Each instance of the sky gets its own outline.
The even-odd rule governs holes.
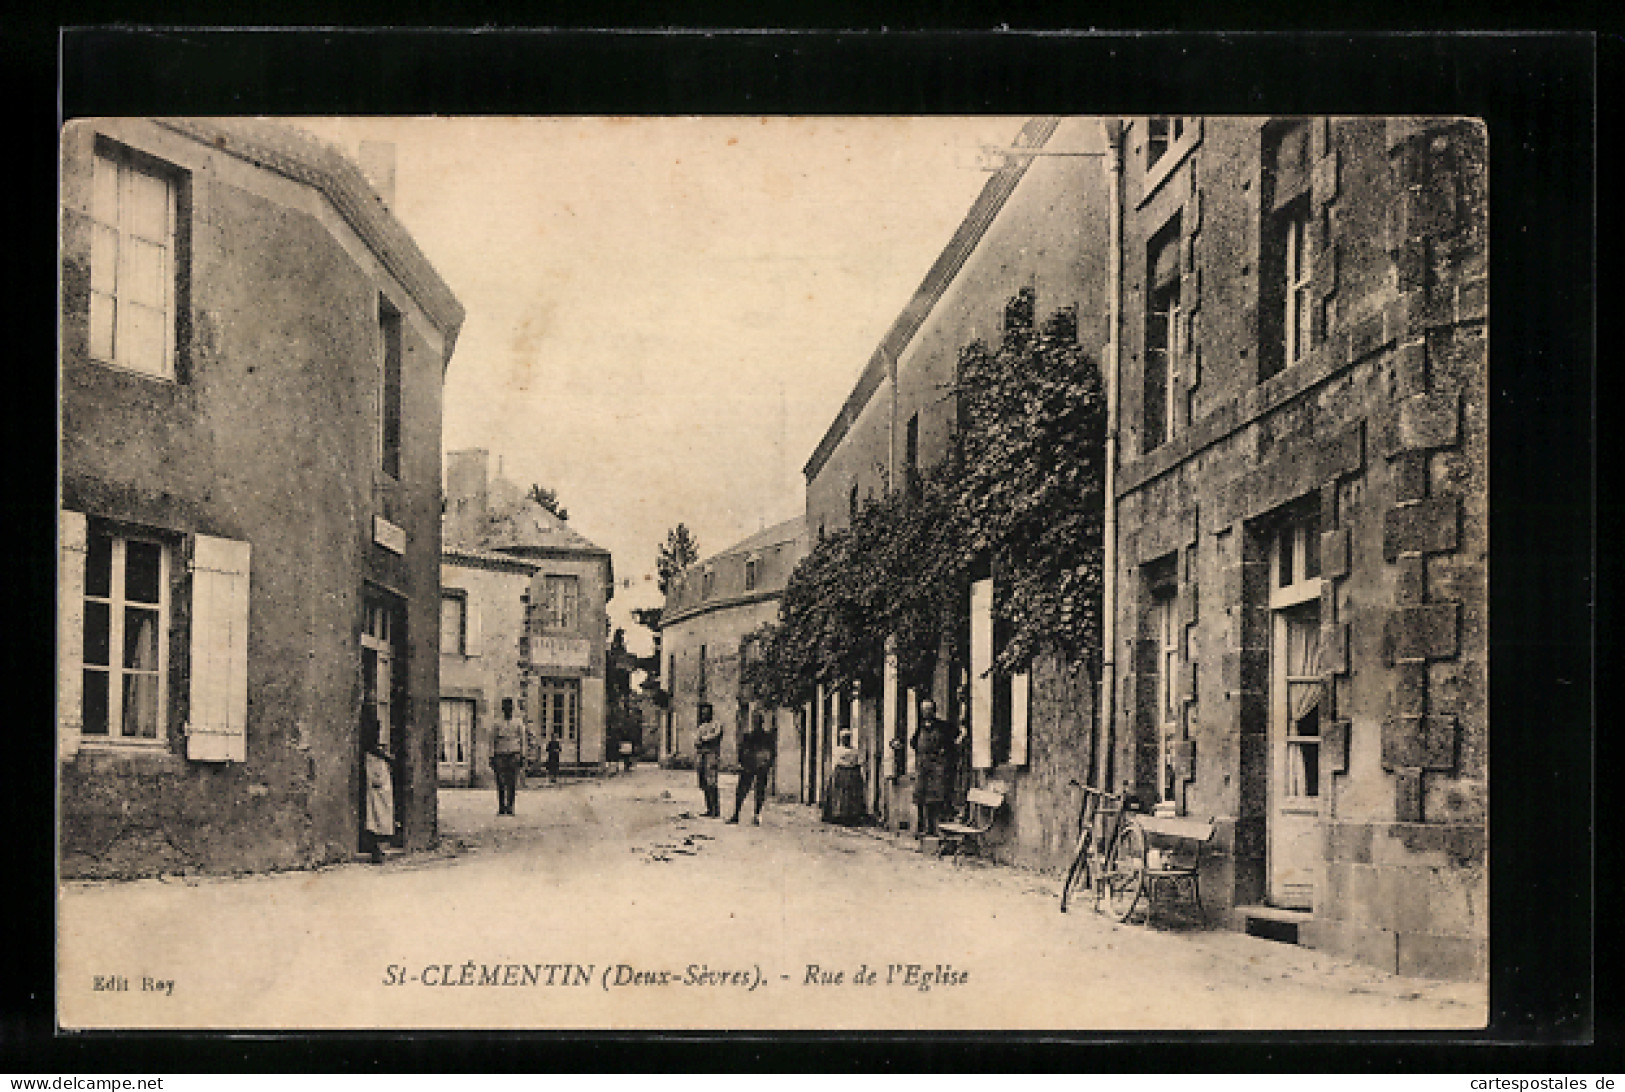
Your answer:
[[[555,489],[576,530],[612,553],[617,583],[609,614],[635,651],[649,652],[651,635],[631,620],[630,610],[660,603],[653,563],[669,528],[685,522],[706,556],[804,510],[803,468],[872,353],[986,182],[976,156],[985,145],[1009,145],[1024,118],[516,118],[296,119],[297,123],[354,155],[362,139],[391,142],[397,151],[394,211],[468,313],[444,382],[443,451],[485,447],[506,479]]]

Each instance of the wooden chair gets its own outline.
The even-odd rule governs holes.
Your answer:
[[[971,848],[981,857],[985,837],[992,828],[1005,802],[1006,788],[1002,783],[990,782],[984,787],[971,789],[967,794],[966,814],[963,822],[941,822],[938,827],[941,843],[938,854],[953,853],[956,865],[965,851]]]

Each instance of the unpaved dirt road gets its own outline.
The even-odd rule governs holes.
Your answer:
[[[59,907],[59,1016],[64,1027],[174,1028],[1023,1029],[1082,1032],[1121,1029],[1471,1028],[1484,1026],[1487,995],[1484,986],[1398,978],[1311,951],[1222,930],[1118,924],[1089,912],[1057,913],[1057,878],[1023,870],[926,858],[890,835],[821,826],[806,808],[770,804],[761,828],[700,818],[691,776],[647,768],[601,781],[521,792],[517,817],[496,817],[493,792],[454,790],[441,793],[442,850],[386,863],[267,875],[63,884]]]

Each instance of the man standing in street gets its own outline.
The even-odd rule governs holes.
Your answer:
[[[500,815],[514,815],[517,784],[523,749],[523,725],[513,719],[513,699],[505,696],[502,700],[502,717],[495,729],[491,764],[496,780]]]
[[[916,752],[916,777],[914,791],[916,810],[916,837],[936,835],[938,822],[949,796],[958,741],[951,727],[936,716],[936,704],[931,698],[920,701],[918,726],[911,742]]]
[[[752,713],[751,727],[739,741],[739,759],[741,770],[736,790],[735,810],[728,822],[737,825],[744,801],[753,787],[756,794],[752,824],[760,826],[760,815],[763,805],[767,782],[775,757],[774,737],[765,729],[762,712]]]
[[[705,817],[717,818],[721,817],[719,779],[722,733],[721,727],[712,723],[713,709],[709,703],[701,703],[698,708],[699,731],[695,741],[696,767],[699,785],[705,798]]]
[[[550,784],[557,784],[558,780],[560,764],[561,744],[560,738],[556,734],[549,737],[546,747],[546,769]]]

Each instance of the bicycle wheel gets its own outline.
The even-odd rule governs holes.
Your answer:
[[[1061,895],[1060,912],[1066,913],[1074,893],[1091,886],[1091,873],[1089,865],[1089,857],[1092,849],[1087,832],[1079,841],[1073,860],[1064,883]]]
[[[1142,887],[1145,881],[1145,837],[1137,827],[1130,825],[1123,828],[1113,849],[1111,862],[1102,878],[1106,907],[1109,913],[1121,921],[1126,921],[1133,912],[1142,895]]]

